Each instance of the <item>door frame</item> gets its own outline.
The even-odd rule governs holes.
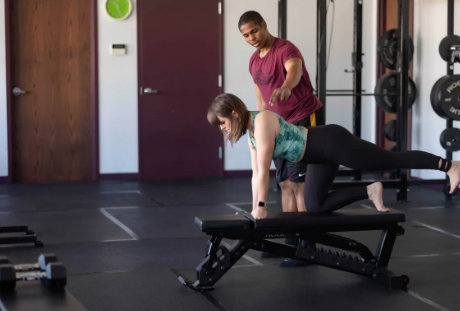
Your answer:
[[[140,89],[142,85],[142,72],[143,68],[142,63],[142,33],[140,7],[139,3],[143,1],[150,1],[148,0],[136,0],[137,8],[136,12],[137,16],[137,41],[138,55],[137,59],[138,77],[138,121],[138,163],[139,171],[138,175],[140,179],[145,178],[144,165],[142,155],[143,148],[141,139],[142,127],[141,121],[142,110]],[[220,88],[223,93],[225,84],[224,73],[224,0],[216,0],[217,8],[215,9],[219,9],[220,16],[218,24],[218,30],[220,34],[218,42],[219,56],[219,70],[221,73],[221,84]],[[222,177],[225,176],[225,142],[222,145],[222,156],[221,163],[219,168],[220,172],[218,177]]]
[[[92,136],[91,140],[92,152],[92,180],[96,180],[100,178],[99,169],[99,150],[98,103],[98,54],[97,11],[97,0],[90,0],[90,13],[91,27],[90,34],[91,50],[90,54],[91,66],[91,83],[90,98],[92,114],[91,127]],[[6,94],[7,116],[8,161],[8,174],[5,179],[9,183],[13,182],[14,170],[13,163],[13,135],[12,96],[11,92],[12,88],[11,73],[11,56],[10,47],[11,39],[10,16],[11,12],[10,7],[10,2],[15,0],[5,0],[5,45],[6,67]]]

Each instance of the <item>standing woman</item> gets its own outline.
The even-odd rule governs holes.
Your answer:
[[[333,211],[358,200],[370,199],[378,210],[384,212],[389,210],[384,206],[382,198],[383,187],[381,182],[376,182],[365,187],[352,187],[330,191],[330,187],[335,177],[339,164],[353,169],[380,170],[399,168],[426,169],[440,170],[448,174],[451,186],[450,193],[453,193],[460,183],[460,162],[447,160],[433,154],[422,151],[391,152],[356,137],[344,128],[334,124],[315,127],[309,129],[289,123],[275,113],[268,111],[248,111],[244,103],[237,96],[230,94],[221,94],[215,98],[208,110],[207,119],[213,125],[219,125],[220,129],[232,143],[238,141],[247,131],[249,138],[248,142],[251,152],[253,208],[251,213],[254,218],[265,218],[267,214],[266,200],[268,195],[270,163],[273,157],[278,157],[297,162],[302,162],[308,164],[305,185],[305,204],[307,212],[314,213],[321,213]]]

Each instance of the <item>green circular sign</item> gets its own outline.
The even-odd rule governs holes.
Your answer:
[[[126,19],[130,14],[132,9],[132,5],[131,0],[107,0],[105,5],[106,11],[110,17],[120,20]]]

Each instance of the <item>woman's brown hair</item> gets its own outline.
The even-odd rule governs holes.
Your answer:
[[[224,93],[217,96],[213,101],[211,105],[208,110],[207,117],[209,123],[213,125],[220,125],[221,123],[217,117],[217,116],[231,119],[231,131],[228,135],[228,140],[233,143],[239,140],[246,132],[249,119],[249,113],[245,105],[237,96],[228,93]],[[237,113],[238,117],[234,118],[232,114],[233,110]]]

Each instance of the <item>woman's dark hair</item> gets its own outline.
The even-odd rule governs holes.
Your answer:
[[[207,117],[209,123],[213,125],[220,125],[221,123],[217,117],[229,118],[231,121],[231,131],[228,135],[228,140],[233,143],[239,140],[246,132],[249,119],[249,112],[246,107],[244,103],[236,96],[228,93],[223,93],[225,94],[218,95],[213,101],[211,105],[208,110]],[[237,118],[234,117],[232,113],[234,111],[238,114]]]
[[[240,18],[238,24],[238,30],[244,24],[251,22],[253,22],[256,24],[260,25],[262,24],[264,20],[260,14],[258,12],[254,11],[248,11],[244,13],[243,13]]]

